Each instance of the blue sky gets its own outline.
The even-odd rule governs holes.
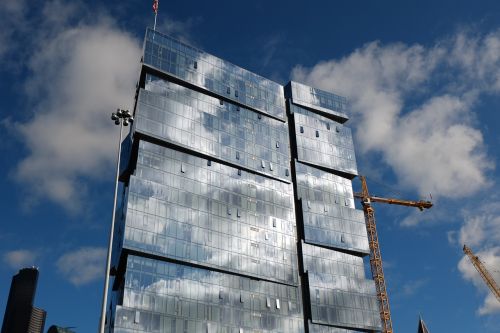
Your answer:
[[[376,206],[376,214],[395,332],[416,330],[418,315],[422,314],[432,332],[500,332],[500,306],[460,251],[464,242],[477,252],[500,282],[500,192],[497,187],[499,181],[500,31],[500,3],[493,1],[371,1],[164,1],[160,0],[158,29],[280,83],[295,80],[347,96],[351,102],[351,126],[354,131],[359,170],[368,177],[372,194],[408,198],[433,197],[435,207],[424,213],[401,207]],[[1,0],[0,7],[0,173],[1,222],[0,227],[0,312],[4,312],[11,276],[25,265],[36,265],[41,269],[36,305],[48,311],[47,325],[76,326],[78,332],[94,332],[98,323],[107,236],[112,206],[114,153],[118,134],[108,117],[115,108],[131,106],[145,27],[153,23],[151,0],[107,1],[49,1]]]

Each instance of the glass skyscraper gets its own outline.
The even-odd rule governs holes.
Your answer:
[[[294,82],[283,86],[155,31],[147,29],[134,112],[135,121],[130,133],[123,143],[121,173],[124,191],[116,229],[113,263],[115,275],[112,300],[108,314],[108,329],[114,332],[222,332],[226,333],[259,332],[303,332],[340,333],[381,330],[374,283],[365,276],[363,258],[369,251],[363,211],[355,209],[351,180],[358,174],[350,129],[343,124],[347,121],[348,104],[345,98]]]

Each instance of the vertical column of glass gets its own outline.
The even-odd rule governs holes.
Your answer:
[[[121,252],[117,259],[118,273],[112,328],[116,332],[304,332],[302,293],[298,278],[295,214],[291,178],[288,127],[285,122],[283,88],[277,84],[149,29],[145,41],[145,53],[141,87],[138,91],[132,145],[134,151],[127,169],[134,171],[128,178],[120,240]]]
[[[355,209],[351,179],[357,175],[357,169],[351,131],[343,124],[348,118],[346,113],[348,104],[345,98],[291,81],[285,88],[292,143],[292,157],[294,161],[294,171],[295,195],[297,206],[297,223],[301,237],[299,247],[302,279],[306,296],[305,313],[309,332],[334,333],[381,329],[380,325],[374,283],[365,277],[363,257],[369,254],[368,242],[363,212]]]

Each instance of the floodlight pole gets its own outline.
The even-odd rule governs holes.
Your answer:
[[[120,125],[120,132],[118,144],[118,151],[116,161],[116,167],[115,184],[113,206],[111,225],[110,229],[107,253],[107,258],[105,274],[105,279],[103,291],[102,304],[100,322],[99,333],[104,333],[105,325],[107,300],[109,285],[109,279],[111,267],[111,260],[113,241],[115,220],[116,212],[118,187],[121,151],[122,133],[123,125],[128,126],[129,122],[133,122],[133,118],[128,110],[124,110],[118,109],[117,112],[112,114],[111,118],[115,123],[115,125]]]

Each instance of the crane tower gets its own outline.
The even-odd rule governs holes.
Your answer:
[[[495,296],[500,303],[500,288],[489,272],[484,265],[479,259],[479,257],[474,254],[470,248],[464,245],[463,250],[470,260],[473,265],[479,273],[491,291]]]
[[[370,195],[367,188],[366,177],[360,176],[362,187],[362,191],[353,195],[361,200],[362,206],[364,211],[368,236],[370,252],[370,264],[373,279],[375,283],[380,312],[380,316],[382,324],[382,333],[393,333],[392,322],[389,303],[382,263],[374,212],[374,208],[372,206],[372,202],[377,202],[382,203],[399,205],[411,207],[415,207],[421,210],[431,208],[433,204],[429,201],[413,201],[390,198],[386,198]]]

